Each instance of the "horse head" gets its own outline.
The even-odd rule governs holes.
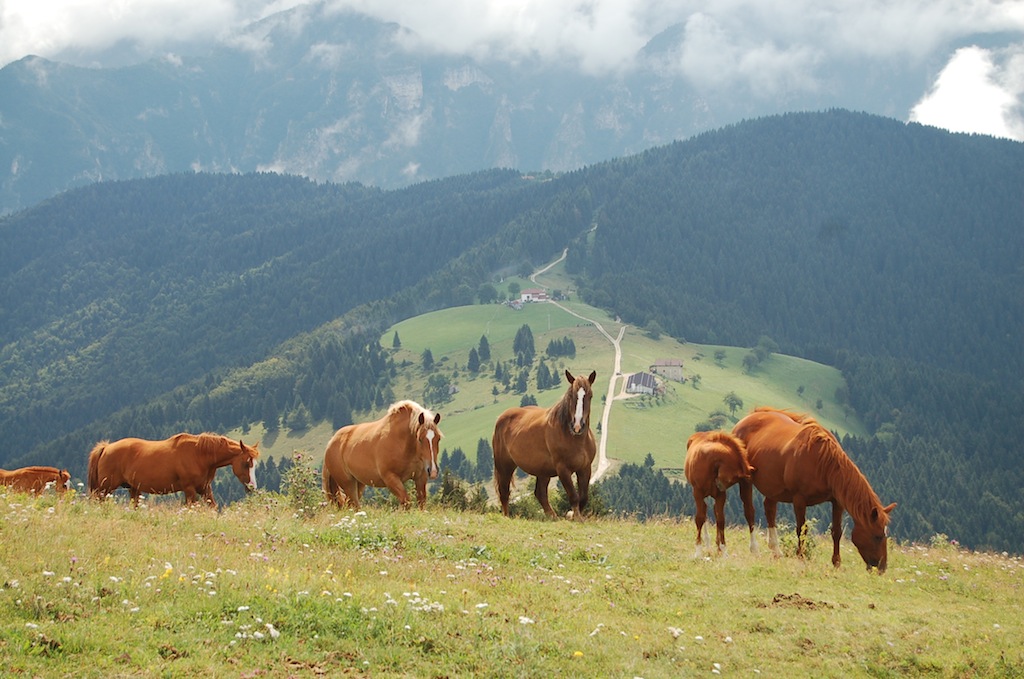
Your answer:
[[[896,507],[896,502],[884,507],[876,506],[872,508],[866,521],[855,521],[851,536],[851,540],[858,550],[868,569],[877,568],[880,574],[886,570],[887,562],[887,546],[889,513]]]
[[[239,452],[232,457],[231,464],[233,473],[248,491],[256,490],[257,486],[255,471],[256,460],[259,456],[258,443],[251,447],[247,446],[239,439]]]
[[[755,468],[749,464],[745,445],[743,441],[725,432],[717,432],[708,435],[728,451],[719,457],[715,467],[715,484],[719,491],[723,491],[742,480],[750,480]]]
[[[581,436],[587,429],[590,418],[591,404],[593,394],[592,386],[596,378],[596,371],[592,371],[589,377],[575,377],[566,369],[565,376],[570,385],[567,395],[571,408],[572,418],[570,424],[570,430],[574,436]]]
[[[62,493],[72,487],[70,482],[71,476],[67,469],[62,469],[59,474],[60,478],[60,482],[58,486],[57,491]]]
[[[437,426],[441,418],[439,413],[434,414],[432,419],[427,417],[428,411],[423,410],[419,413],[416,431],[417,446],[424,464],[424,468],[430,479],[436,479],[438,475],[438,455],[439,443],[442,437],[442,433]]]

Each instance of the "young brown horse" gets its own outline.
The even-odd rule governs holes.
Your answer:
[[[206,433],[198,435],[181,433],[165,440],[152,441],[135,438],[126,438],[113,442],[102,441],[90,452],[88,464],[88,487],[91,495],[100,500],[119,487],[129,488],[133,505],[137,506],[141,493],[166,494],[182,490],[185,494],[185,504],[194,503],[200,494],[212,507],[216,507],[211,485],[217,469],[230,465],[234,474],[248,491],[256,488],[255,462],[259,455],[258,444],[250,447],[222,436]]]
[[[396,496],[403,507],[409,507],[410,501],[404,483],[414,478],[419,508],[425,508],[427,476],[435,480],[438,475],[437,457],[442,434],[437,426],[441,418],[440,414],[434,414],[414,401],[404,400],[392,404],[385,415],[378,420],[345,426],[335,433],[326,448],[323,469],[323,488],[329,499],[340,507],[344,496],[351,507],[359,509],[361,497],[366,486],[387,488]]]
[[[7,486],[16,491],[38,495],[42,493],[48,487],[54,487],[59,494],[63,494],[69,486],[70,480],[70,475],[67,470],[60,470],[54,467],[44,466],[31,466],[9,471],[0,469],[0,485]]]
[[[746,447],[742,441],[723,431],[696,432],[688,440],[684,468],[685,475],[692,488],[696,507],[694,519],[697,531],[696,544],[696,557],[702,556],[702,532],[707,516],[706,497],[714,498],[714,512],[716,524],[716,544],[720,553],[725,551],[725,519],[724,512],[728,488],[742,480],[749,482],[753,470],[748,461]],[[754,522],[754,512],[752,502],[746,501],[743,505],[750,531],[750,551],[755,554],[758,550]]]
[[[550,408],[546,409],[536,406],[514,407],[507,410],[497,418],[492,441],[495,473],[495,483],[504,515],[509,516],[510,485],[517,467],[536,477],[534,494],[548,516],[557,517],[548,500],[548,484],[553,477],[558,477],[569,500],[573,519],[581,519],[581,510],[587,505],[592,464],[596,454],[596,444],[590,425],[592,386],[597,377],[594,371],[587,378],[574,376],[566,369],[565,376],[570,385],[562,399]],[[575,472],[578,490],[574,486],[572,476]]]
[[[756,469],[751,481],[764,497],[764,507],[769,533],[769,546],[779,555],[776,521],[777,503],[793,503],[798,541],[798,553],[803,555],[803,530],[807,507],[830,501],[832,505],[833,564],[838,567],[841,562],[839,550],[844,509],[855,522],[851,539],[869,569],[875,567],[883,573],[887,564],[887,527],[890,513],[897,503],[883,506],[867,480],[831,433],[810,417],[769,408],[758,408],[734,426],[733,434],[745,442],[750,462]]]

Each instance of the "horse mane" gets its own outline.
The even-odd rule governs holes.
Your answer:
[[[434,413],[415,401],[408,399],[404,399],[396,402],[390,405],[387,412],[387,417],[392,417],[404,410],[408,411],[410,415],[410,428],[415,428],[414,423],[420,413],[423,413],[425,420],[433,420]]]
[[[197,448],[203,454],[208,454],[221,449],[227,445],[228,441],[225,436],[205,432],[195,436]]]
[[[802,424],[819,425],[815,418],[804,413],[796,413],[790,410],[773,408],[768,406],[760,406],[755,408],[753,412],[758,412],[775,413],[787,417],[797,424]]]
[[[561,425],[572,426],[573,410],[571,406],[572,394],[572,385],[571,385],[564,393],[561,399],[550,408],[550,412],[555,422]]]
[[[819,452],[823,470],[831,480],[835,496],[856,521],[870,522],[870,516],[873,509],[882,509],[881,501],[862,472],[843,450],[835,436],[812,418],[808,418],[797,437],[803,437]],[[884,526],[888,521],[888,514],[880,510],[878,514]]]
[[[745,467],[749,467],[749,457],[746,445],[742,439],[734,436],[727,432],[719,430],[709,431],[705,433],[705,441],[721,444],[730,450],[738,454],[744,463]]]

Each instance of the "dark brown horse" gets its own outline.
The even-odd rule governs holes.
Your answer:
[[[696,542],[696,556],[702,556],[702,532],[707,516],[706,497],[714,498],[714,512],[716,524],[716,544],[719,551],[723,552],[725,548],[725,519],[724,512],[728,488],[740,481],[749,481],[754,468],[749,464],[746,447],[742,441],[723,431],[696,432],[688,440],[684,468],[685,474],[693,492],[696,508],[694,519],[697,531]],[[750,530],[750,549],[753,554],[757,552],[756,534],[754,530],[754,512],[752,502],[748,501],[743,504]]]
[[[67,490],[70,480],[70,475],[68,471],[48,466],[30,466],[9,471],[0,469],[0,485],[9,487],[16,491],[38,495],[51,486],[55,488],[58,494],[62,494]]]
[[[507,410],[497,419],[492,440],[495,472],[495,484],[504,515],[509,516],[510,485],[517,467],[536,477],[535,496],[548,516],[557,517],[548,500],[548,484],[553,477],[558,477],[570,502],[572,518],[579,519],[588,501],[589,485],[596,448],[595,438],[589,426],[593,384],[596,379],[596,371],[585,377],[575,377],[566,369],[565,376],[570,385],[561,400],[548,409],[536,406],[514,407]],[[578,485],[578,492],[573,483],[573,473]]]
[[[386,487],[396,496],[403,507],[409,507],[409,497],[404,485],[410,478],[415,481],[418,504],[421,509],[425,508],[427,478],[436,479],[438,475],[438,450],[442,434],[437,426],[441,418],[414,401],[404,400],[392,404],[386,414],[378,420],[345,426],[338,430],[327,445],[323,467],[323,488],[328,498],[340,507],[345,499],[351,507],[358,509],[365,486]]]
[[[865,477],[842,449],[835,437],[811,417],[769,408],[758,408],[738,422],[731,433],[745,442],[750,462],[756,469],[751,481],[763,496],[771,550],[779,555],[776,521],[777,503],[793,503],[798,541],[798,554],[803,554],[803,531],[807,507],[828,501],[832,503],[833,564],[838,567],[841,562],[839,549],[842,532],[843,510],[849,513],[854,523],[851,539],[869,569],[875,567],[883,573],[887,564],[887,527],[890,513],[897,503],[883,506]]]
[[[230,465],[234,474],[248,491],[256,488],[255,463],[259,455],[258,444],[251,447],[219,435],[180,433],[166,440],[152,441],[135,438],[126,438],[112,442],[102,441],[90,452],[88,464],[88,487],[91,495],[100,500],[119,487],[129,488],[132,504],[137,506],[140,493],[165,494],[180,491],[185,492],[185,504],[194,503],[200,494],[211,506],[216,507],[211,485],[217,469]]]

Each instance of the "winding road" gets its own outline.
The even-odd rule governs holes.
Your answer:
[[[617,336],[613,337],[597,320],[585,317],[576,312],[553,300],[549,300],[549,303],[582,320],[592,324],[613,346],[615,354],[613,369],[609,379],[607,393],[601,418],[601,432],[598,443],[597,465],[592,474],[591,482],[596,482],[607,472],[610,466],[606,452],[607,442],[609,435],[609,419],[618,381],[621,376],[621,341],[627,328],[626,324],[620,327]],[[567,254],[566,247],[560,257],[530,275],[530,280],[537,285],[536,276],[544,273],[565,259]]]

